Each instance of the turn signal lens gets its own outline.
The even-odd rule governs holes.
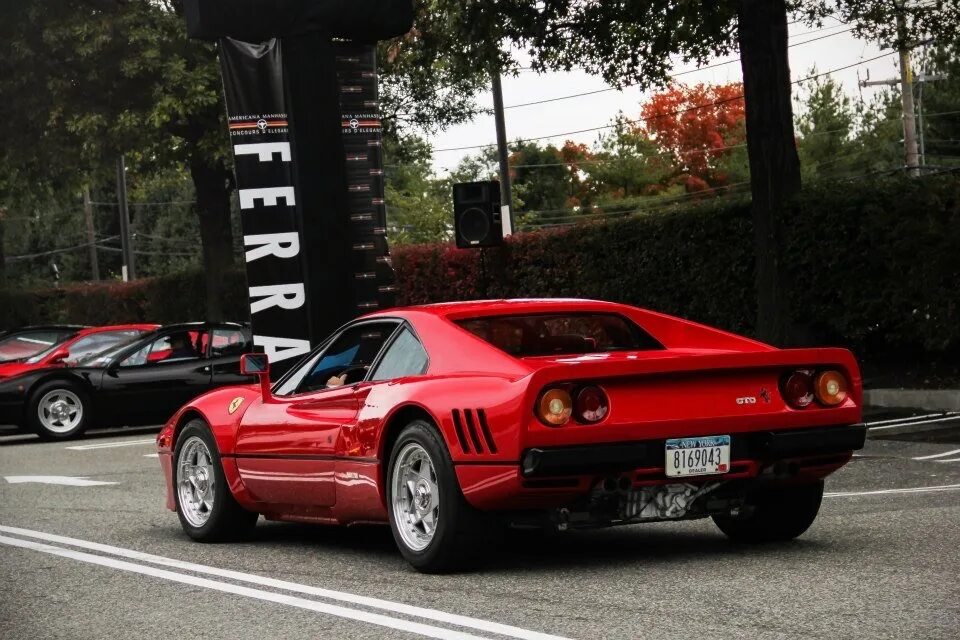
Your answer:
[[[573,408],[572,400],[570,395],[566,390],[558,388],[554,388],[548,390],[542,394],[538,402],[537,411],[538,417],[546,424],[552,426],[560,426],[568,422],[571,416]]]
[[[814,399],[814,384],[812,372],[807,370],[799,370],[792,373],[786,378],[782,384],[782,394],[787,404],[794,408],[801,409],[810,405]]]
[[[574,409],[575,416],[579,421],[589,423],[595,423],[601,421],[607,415],[609,408],[608,400],[605,394],[601,388],[594,386],[588,386],[581,389],[577,394]]]
[[[833,370],[829,370],[818,374],[815,381],[814,389],[817,401],[826,406],[835,406],[840,404],[847,398],[848,392],[848,384],[846,379],[840,372]]]

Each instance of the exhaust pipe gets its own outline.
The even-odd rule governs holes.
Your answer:
[[[799,465],[795,462],[789,462],[779,461],[767,468],[765,471],[771,475],[778,479],[786,479],[797,476],[800,470]]]

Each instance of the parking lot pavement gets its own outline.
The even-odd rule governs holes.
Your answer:
[[[558,535],[516,534],[490,551],[490,559],[473,573],[424,577],[405,566],[386,527],[330,528],[261,522],[249,542],[219,545],[192,543],[182,534],[176,516],[163,508],[164,491],[151,440],[157,429],[113,432],[70,443],[41,443],[29,437],[0,434],[0,636],[4,638],[150,638],[176,636],[214,638],[588,638],[957,638],[960,620],[960,463],[949,442],[871,439],[851,464],[829,479],[820,518],[799,541],[754,549],[729,544],[709,521],[655,524]]]

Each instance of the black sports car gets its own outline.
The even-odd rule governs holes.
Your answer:
[[[240,356],[253,348],[248,327],[233,323],[188,323],[166,326],[79,361],[75,366],[42,369],[0,380],[0,424],[12,424],[32,430],[45,439],[64,439],[77,436],[91,426],[115,426],[161,424],[186,402],[212,388],[253,381],[240,373]]]

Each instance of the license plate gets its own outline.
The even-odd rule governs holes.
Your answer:
[[[730,468],[730,435],[671,439],[666,441],[665,450],[665,469],[667,477],[676,477],[719,474],[727,473]]]

